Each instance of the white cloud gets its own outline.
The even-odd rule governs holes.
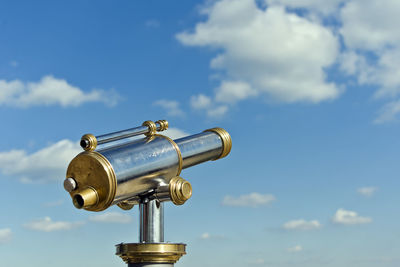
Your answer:
[[[200,95],[195,95],[191,97],[190,101],[191,105],[192,108],[197,109],[205,109],[210,107],[212,102],[210,98],[209,97],[202,94],[198,94]]]
[[[372,218],[359,216],[356,212],[352,211],[349,211],[341,208],[336,211],[336,212],[332,219],[333,222],[339,224],[347,225],[351,225],[364,224],[372,222]]]
[[[271,6],[265,9],[259,8],[254,0],[223,0],[216,1],[204,11],[207,16],[207,20],[196,25],[193,32],[184,32],[177,34],[177,39],[183,44],[189,46],[202,46],[214,48],[221,52],[211,61],[211,67],[216,70],[222,71],[223,77],[221,84],[216,90],[215,100],[232,103],[256,96],[258,94],[266,94],[276,100],[289,103],[301,101],[314,103],[335,98],[339,95],[339,90],[335,84],[326,81],[324,69],[332,65],[338,56],[338,40],[331,30],[315,22],[291,13],[286,12],[284,8],[279,6]],[[225,113],[229,107],[225,107],[224,113],[220,110],[220,114]]]
[[[89,220],[94,222],[111,223],[123,223],[121,224],[129,223],[132,221],[132,217],[130,215],[118,212],[106,212],[98,215],[94,215],[89,217]]]
[[[287,222],[283,224],[283,228],[287,230],[311,230],[320,229],[322,226],[319,221],[315,220],[307,221],[303,219],[298,219],[300,220],[294,220]]]
[[[371,197],[377,190],[379,188],[375,187],[360,187],[362,188],[358,188],[357,191],[360,194],[367,197]]]
[[[400,110],[398,97],[400,93],[400,36],[398,33],[398,26],[400,22],[400,18],[398,15],[400,11],[400,2],[396,0],[384,0],[380,1],[366,0],[353,0],[346,3],[340,12],[340,17],[343,25],[340,30],[342,36],[347,50],[341,61],[342,68],[348,74],[356,76],[360,85],[377,85],[379,88],[374,95],[377,98],[397,98],[397,100],[390,102],[383,107],[374,122],[381,123],[393,121]],[[350,54],[352,58],[345,58]]]
[[[376,66],[369,68],[367,74],[369,79],[365,79],[367,83],[380,85],[382,87],[375,93],[375,97],[379,98],[388,97],[395,97],[399,95],[400,91],[400,47],[396,49],[388,49],[381,53],[378,61]]]
[[[218,106],[208,109],[207,112],[208,117],[214,118],[218,118],[222,117],[227,113],[228,109],[229,108],[225,105],[220,105],[222,106]]]
[[[11,241],[12,237],[12,232],[10,228],[2,228],[4,229],[0,229],[0,244],[9,243],[7,242]]]
[[[368,67],[365,57],[353,51],[344,51],[339,58],[340,70],[349,75],[361,74],[361,70],[364,74],[367,71]],[[360,83],[364,83],[367,78],[360,75],[359,80]]]
[[[315,0],[294,0],[296,1],[290,0],[265,0],[266,4],[272,5],[276,4],[283,5],[293,8],[299,8],[308,9],[314,11],[320,12],[325,15],[336,12],[338,8],[341,3],[345,2],[345,0],[331,0],[327,1]]]
[[[220,86],[216,89],[216,95],[215,97],[216,101],[226,103],[235,103],[238,101],[246,99],[257,95],[257,91],[253,89],[250,85],[244,82],[238,81],[232,82],[234,81],[223,81]]]
[[[29,155],[25,150],[13,150],[4,152],[0,152],[0,171],[6,175],[15,177],[26,183],[37,182],[62,181],[65,177],[65,172],[68,166],[68,164],[81,150],[78,144],[69,140],[62,140],[54,144],[48,146]]]
[[[254,192],[246,195],[242,195],[238,197],[229,196],[229,195],[225,196],[222,202],[222,204],[227,206],[246,207],[255,207],[267,205],[276,200],[275,196],[274,196],[270,194],[262,194]]]
[[[388,46],[399,46],[400,42],[400,36],[398,33],[398,26],[400,23],[400,18],[398,15],[400,11],[400,2],[396,0],[382,0],[378,1],[370,0],[353,0],[347,2],[341,10],[341,18],[343,25],[340,31],[348,48],[355,49],[360,49],[372,51],[378,51],[384,49]]]
[[[202,94],[198,94],[200,95],[195,95],[191,97],[190,101],[192,109],[205,111],[208,117],[213,118],[220,118],[224,116],[227,112],[229,109],[227,105],[217,103],[209,97]],[[225,101],[220,101],[223,102]]]
[[[24,224],[24,228],[25,227],[32,230],[46,232],[60,231],[65,230],[69,230],[80,226],[84,223],[82,222],[75,222],[57,221],[59,222],[53,221],[50,217],[47,217],[40,219]]]
[[[94,89],[90,92],[86,93],[79,88],[70,84],[65,80],[55,78],[49,75],[50,76],[45,76],[38,82],[23,82],[19,80],[8,81],[4,80],[0,80],[0,105],[20,107],[59,105],[63,107],[72,106],[78,106],[86,102],[102,102],[110,106],[116,105],[120,97],[118,95],[114,90],[107,91],[98,89]]]
[[[296,245],[296,246],[288,248],[287,251],[291,253],[295,253],[299,252],[303,250],[303,247],[299,245]]]
[[[396,101],[390,102],[384,105],[378,113],[378,116],[375,118],[374,123],[379,124],[397,120],[396,119],[396,115],[400,113],[400,100],[398,100]]]
[[[158,106],[161,107],[166,110],[168,116],[184,116],[184,112],[179,108],[179,102],[173,100],[169,100],[161,99],[162,100],[158,100],[153,103],[154,106]]]
[[[170,128],[164,131],[160,132],[160,134],[165,135],[169,137],[174,140],[175,139],[176,139],[190,135],[190,134],[180,129],[176,128]]]

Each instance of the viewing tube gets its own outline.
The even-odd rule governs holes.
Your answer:
[[[223,158],[229,154],[232,144],[231,138],[227,131],[221,128],[213,128],[197,134],[173,140],[168,137],[158,134],[123,144],[93,151],[85,151],[77,155],[69,164],[64,185],[71,196],[75,207],[91,211],[101,211],[106,209],[110,206],[128,200],[138,198],[154,191],[161,186],[168,185],[171,179],[180,175],[181,170],[208,161]]]

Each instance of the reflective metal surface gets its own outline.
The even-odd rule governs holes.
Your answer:
[[[175,265],[173,264],[168,264],[170,263],[163,264],[159,264],[143,263],[131,263],[127,265],[129,266],[127,267],[172,267]]]
[[[213,132],[203,132],[198,134],[174,140],[180,149],[183,160],[183,168],[187,168],[200,163],[210,160],[217,159],[221,154],[223,150],[223,145],[221,137],[217,133]]]
[[[228,133],[220,128],[212,128],[201,133],[178,139],[174,141],[165,136],[155,134],[146,138],[130,137],[102,144],[94,151],[83,152],[73,159],[68,167],[65,188],[71,195],[75,207],[93,211],[100,211],[106,209],[111,205],[117,204],[124,209],[130,209],[144,198],[165,201],[171,200],[174,204],[181,205],[191,196],[191,185],[187,181],[171,185],[169,181],[180,174],[181,170],[206,161],[219,159],[229,154],[231,147],[231,139]],[[157,123],[166,129],[167,122]]]
[[[114,147],[119,146],[133,142],[143,138],[143,136],[131,136],[133,137],[129,137],[108,142],[104,143],[101,144],[96,147],[96,151],[108,149]]]
[[[144,203],[140,203],[139,210],[140,208],[140,227],[139,240],[142,244],[144,242],[147,243],[159,243],[164,242],[164,224],[163,203],[156,200],[151,200]]]
[[[113,141],[114,141],[126,138],[148,133],[151,131],[150,127],[145,124],[141,126],[124,130],[119,131],[107,134],[96,136],[97,142],[98,145]],[[155,130],[158,131],[162,131],[167,129],[168,127],[168,122],[164,120],[160,120],[155,122]]]
[[[108,142],[109,142],[125,138],[143,134],[147,133],[149,130],[147,126],[141,126],[133,128],[132,128],[115,132],[107,134],[96,136],[98,146],[99,145]]]
[[[122,258],[126,263],[131,264],[147,264],[141,266],[151,266],[154,264],[172,264],[177,262],[182,256],[186,254],[186,245],[181,243],[123,243],[116,245],[116,254]]]
[[[66,178],[64,181],[64,185],[63,183],[64,188],[67,192],[71,192],[77,188],[77,184],[75,180],[72,178]]]
[[[101,154],[108,160],[113,167],[117,181],[117,191],[113,203],[116,203],[145,193],[156,188],[160,182],[167,181],[179,174],[180,168],[179,169],[180,156],[175,148],[168,139],[161,136],[152,136],[154,137],[139,140],[126,144],[97,151]]]

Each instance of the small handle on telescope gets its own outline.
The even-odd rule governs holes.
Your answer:
[[[103,144],[114,141],[143,134],[147,136],[152,136],[158,131],[163,131],[168,129],[168,121],[164,120],[159,120],[155,122],[151,121],[147,121],[143,122],[142,126],[137,127],[124,130],[102,135],[96,136],[92,134],[86,134],[82,136],[80,143],[81,147],[86,151],[92,151],[96,149],[97,145]]]

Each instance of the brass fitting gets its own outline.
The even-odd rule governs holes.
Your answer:
[[[129,201],[122,201],[118,203],[117,206],[122,209],[125,210],[129,210],[133,208],[135,204]]]
[[[91,211],[102,211],[109,207],[114,199],[116,191],[116,182],[115,173],[109,161],[103,156],[97,152],[93,151],[85,151],[76,156],[69,165],[67,171],[67,177],[73,179],[76,183],[76,189],[70,192],[69,192],[75,207]]]
[[[120,256],[127,264],[136,263],[176,263],[182,256],[186,254],[185,250],[186,244],[162,243],[128,243],[126,244],[122,243],[117,245],[116,246],[116,255]]]
[[[190,183],[182,178],[178,176],[175,177],[170,180],[169,185],[169,192],[171,201],[176,205],[183,205],[192,195],[192,187]]]
[[[221,128],[218,127],[210,129],[203,131],[206,132],[208,131],[217,133],[220,137],[222,141],[223,147],[223,148],[222,152],[218,158],[217,158],[213,160],[217,160],[227,156],[230,152],[232,147],[232,140],[228,132]]]
[[[160,127],[158,131],[163,131],[168,129],[169,125],[167,120],[159,120],[155,122],[161,125],[160,126]]]
[[[97,145],[97,141],[96,137],[92,134],[86,134],[81,137],[81,139],[80,144],[82,148],[86,151],[92,151],[96,149]]]
[[[90,187],[88,187],[84,189],[75,194],[73,198],[73,203],[75,207],[79,209],[84,208],[89,208],[97,204],[98,204],[99,198],[97,192],[94,188]]]
[[[142,126],[147,126],[149,128],[149,132],[145,133],[146,136],[152,136],[156,133],[157,129],[156,124],[152,121],[146,121],[144,122],[143,122]]]

